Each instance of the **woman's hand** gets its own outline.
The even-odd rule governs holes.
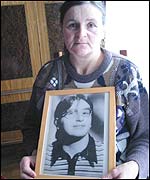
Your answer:
[[[138,175],[139,168],[138,164],[134,161],[131,161],[124,163],[120,165],[115,168],[109,173],[105,176],[101,178],[103,179],[136,179],[136,178]]]
[[[35,168],[35,166],[36,156],[24,156],[21,161],[20,164],[20,175],[22,179],[31,179],[35,178],[36,174],[34,170]]]

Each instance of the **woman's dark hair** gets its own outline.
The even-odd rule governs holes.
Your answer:
[[[60,23],[63,24],[63,20],[66,13],[72,6],[80,5],[85,4],[91,4],[98,8],[102,13],[102,21],[104,26],[105,22],[105,1],[65,1],[60,8]]]
[[[59,127],[60,126],[61,118],[65,116],[67,113],[67,111],[72,105],[75,100],[81,100],[81,99],[88,103],[90,107],[92,113],[93,111],[93,105],[90,99],[88,98],[90,97],[87,97],[81,94],[77,94],[77,95],[66,96],[65,98],[60,101],[56,108],[54,115],[54,122],[57,127]]]

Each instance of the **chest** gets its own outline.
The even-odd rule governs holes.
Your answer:
[[[96,162],[95,164],[94,162],[93,167],[89,164],[89,161],[85,158],[80,156],[76,159],[68,161],[67,159],[58,158],[58,159],[53,166],[50,166],[50,158],[49,160],[47,159],[44,166],[44,173],[48,174],[57,175],[73,175],[77,176],[94,177],[100,177],[101,174],[102,176],[103,168],[103,162],[101,158],[98,158],[97,164]]]

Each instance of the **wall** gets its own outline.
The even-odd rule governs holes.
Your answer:
[[[137,66],[138,66],[142,76],[144,85],[145,85],[148,91],[149,91],[149,1],[107,1],[106,4],[106,48],[112,51],[117,52],[124,49],[127,50],[127,54]]]

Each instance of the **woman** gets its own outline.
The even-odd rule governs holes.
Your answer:
[[[66,52],[64,56],[48,63],[41,69],[34,84],[31,100],[31,104],[26,116],[23,132],[24,138],[24,142],[27,152],[27,154],[32,156],[25,156],[21,161],[20,165],[21,177],[24,178],[34,178],[36,175],[33,169],[35,162],[35,155],[34,153],[37,147],[39,131],[45,92],[47,90],[53,90],[70,88],[104,87],[105,86],[115,86],[116,94],[116,108],[117,114],[116,125],[117,123],[116,132],[116,149],[117,163],[115,168],[102,178],[115,179],[125,178],[124,179],[146,178],[148,171],[148,147],[149,141],[148,133],[149,129],[148,112],[148,95],[142,83],[140,75],[136,66],[124,57],[112,53],[104,49],[100,48],[100,43],[103,38],[104,16],[104,9],[101,1],[66,1],[62,6],[60,10],[61,16],[61,25],[65,44]]]

